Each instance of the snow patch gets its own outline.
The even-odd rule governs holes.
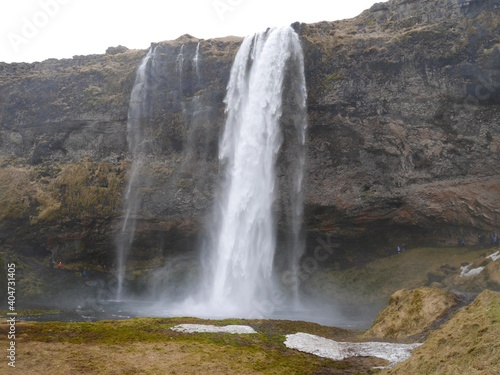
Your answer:
[[[471,265],[470,263],[469,265],[461,267],[461,272],[460,277],[465,278],[466,278],[479,275],[484,269],[486,267],[480,267],[472,269],[469,270],[469,269]]]
[[[286,336],[285,346],[304,352],[335,360],[342,360],[350,357],[363,356],[370,356],[384,359],[390,362],[390,367],[411,357],[411,352],[422,344],[397,344],[381,342],[369,342],[359,343],[339,342],[321,337],[305,333],[291,334]]]
[[[219,326],[198,324],[180,324],[170,329],[178,332],[191,333],[220,333],[243,334],[256,334],[257,332],[252,328],[248,326],[238,325]]]
[[[498,261],[496,260],[500,259],[500,251],[498,251],[486,257],[487,258],[489,258],[493,260],[494,261]]]

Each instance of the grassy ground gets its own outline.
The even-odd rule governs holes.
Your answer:
[[[182,323],[209,323],[195,318],[173,318],[169,319],[133,319],[124,321],[80,322],[18,322],[16,326],[16,368],[7,367],[7,357],[0,359],[0,373],[27,374],[165,374],[371,374],[379,372],[371,368],[386,364],[383,360],[371,358],[353,358],[338,362],[321,358],[286,348],[283,343],[287,333],[306,332],[337,340],[354,341],[361,340],[360,333],[302,322],[242,320],[210,321],[209,324],[248,324],[257,331],[258,335],[202,334],[188,334],[171,331],[172,326]],[[331,298],[343,298],[367,304],[385,299],[397,289],[419,287],[427,283],[427,274],[446,264],[459,268],[462,263],[472,263],[492,251],[462,248],[419,248],[372,262],[363,267],[340,270],[318,270],[308,281],[311,286],[317,285],[320,291]],[[446,325],[432,333],[427,343],[419,349],[408,368],[401,365],[391,372],[395,374],[456,374],[460,366],[471,365],[471,374],[493,374],[490,357],[498,361],[498,345],[500,313],[497,293],[490,298],[484,298],[471,309],[461,310],[454,325]],[[82,282],[73,270],[52,270],[44,273],[62,286],[67,286],[69,281],[59,282],[72,276]],[[0,315],[0,348],[9,348],[8,327],[5,315]],[[23,273],[27,276],[37,272],[27,264]],[[24,277],[21,282],[26,283],[31,279]]]
[[[386,373],[393,375],[405,375],[409,374],[422,375],[432,374],[437,375],[460,374],[475,375],[489,375],[500,374],[500,293],[486,290],[480,294],[472,304],[461,310],[451,319],[437,330],[433,332],[422,346],[415,350],[410,359],[398,365]]]
[[[353,302],[378,303],[386,303],[391,294],[400,289],[412,289],[426,285],[428,273],[433,271],[446,264],[459,268],[462,263],[469,263],[489,250],[482,250],[460,247],[456,248],[416,248],[389,257],[377,259],[363,267],[356,267],[344,270],[325,269],[313,275],[310,284],[314,289],[334,300],[345,300]]]
[[[373,366],[384,365],[385,361],[373,358],[352,358],[348,360],[337,362],[288,349],[284,346],[285,334],[302,331],[340,340],[357,338],[355,333],[330,327],[325,327],[311,323],[283,321],[249,321],[241,320],[209,321],[211,325],[246,324],[251,326],[259,333],[255,335],[205,334],[190,334],[174,332],[168,328],[181,323],[209,323],[194,318],[142,319],[123,321],[105,321],[93,323],[66,323],[60,322],[38,323],[18,323],[16,339],[16,369],[10,369],[5,362],[2,367],[11,373],[28,374],[149,374],[371,374]],[[7,348],[7,323],[1,322],[0,327],[0,346]]]
[[[371,327],[364,335],[366,338],[384,338],[403,339],[407,337],[417,338],[418,334],[421,338],[439,319],[447,317],[450,310],[457,306],[458,302],[453,294],[441,289],[433,288],[417,288],[419,289],[408,290],[404,289],[396,292],[392,295],[389,301],[389,305],[381,311]]]
[[[386,365],[385,361],[374,358],[352,358],[342,361],[333,361],[286,348],[283,343],[287,333],[305,332],[341,341],[356,341],[361,339],[360,333],[306,322],[261,320],[239,320],[209,321],[191,318],[140,318],[123,321],[79,322],[18,322],[16,326],[16,368],[7,367],[8,358],[3,359],[1,374],[105,374],[306,374],[362,374],[429,375],[468,374],[487,375],[498,374],[497,368],[500,358],[500,293],[486,290],[470,305],[460,310],[446,323],[431,333],[423,345],[415,350],[411,358],[390,370],[377,370],[372,367]],[[236,335],[216,333],[179,333],[169,329],[180,323],[205,323],[217,325],[244,324],[252,327],[259,333],[252,335]],[[9,327],[5,319],[0,322],[0,347],[7,349],[10,345],[7,339]]]

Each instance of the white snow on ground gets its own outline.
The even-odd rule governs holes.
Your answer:
[[[172,330],[180,332],[191,333],[220,333],[243,334],[256,334],[257,332],[252,328],[248,326],[238,325],[219,326],[198,324],[181,324],[171,328]]]
[[[465,278],[479,275],[484,269],[486,267],[480,267],[472,269],[469,270],[472,264],[468,264],[470,265],[462,266],[461,268],[461,272],[460,277]],[[492,259],[492,261],[497,261],[500,257],[500,251],[498,251],[486,257]]]
[[[289,348],[296,349],[300,351],[335,360],[342,360],[350,357],[361,356],[371,356],[381,358],[390,362],[390,367],[405,360],[411,356],[411,352],[422,344],[396,344],[381,342],[368,342],[360,343],[338,342],[318,336],[305,333],[297,333],[286,336],[285,345]]]
[[[500,259],[500,251],[498,251],[486,257],[486,258],[490,258],[494,261],[498,261],[496,260]]]
[[[484,269],[486,267],[480,267],[469,270],[469,269],[471,265],[470,263],[469,265],[461,267],[461,272],[460,277],[465,278],[479,275]]]

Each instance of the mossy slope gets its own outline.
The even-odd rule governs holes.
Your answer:
[[[458,312],[455,316],[440,328],[432,333],[424,344],[419,348],[415,350],[411,358],[384,373],[394,375],[420,374],[447,375],[452,374],[485,375],[498,374],[500,359],[500,293],[484,290],[472,304]]]
[[[452,294],[443,290],[434,288],[420,288],[413,290],[399,290],[392,295],[389,301],[389,305],[380,313],[370,329],[365,333],[365,337],[394,338],[398,339],[423,333],[428,329],[441,317],[457,304],[456,297]]]

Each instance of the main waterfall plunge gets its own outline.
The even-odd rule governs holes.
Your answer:
[[[303,56],[299,38],[291,27],[273,29],[245,38],[234,60],[225,98],[227,120],[219,145],[219,157],[222,174],[220,187],[212,214],[212,226],[200,251],[202,274],[198,283],[190,285],[185,296],[176,296],[176,301],[161,301],[167,307],[167,314],[219,317],[254,317],[271,316],[275,310],[298,305],[298,278],[294,273],[304,249],[301,233],[302,209],[302,190],[305,160],[306,96]],[[154,52],[150,51],[139,66],[131,100],[128,123],[129,145],[133,158],[126,195],[126,214],[118,241],[118,299],[122,298],[127,250],[131,246],[135,229],[135,216],[141,201],[135,180],[141,167],[142,142],[136,138],[138,131],[131,128],[142,124],[133,118],[146,114],[145,103],[147,94],[144,70]],[[276,272],[275,255],[277,246],[278,216],[281,226],[286,226],[285,260],[286,277]],[[181,71],[185,54],[183,45],[176,59],[177,71]],[[199,43],[192,61],[199,81]],[[287,166],[288,174],[280,173],[280,179],[276,168],[278,158]],[[286,157],[280,150],[284,139],[288,149]],[[280,186],[287,185],[286,194],[280,195]]]
[[[277,288],[273,273],[273,266],[276,244],[276,222],[273,211],[273,205],[277,197],[277,179],[275,165],[283,138],[279,122],[282,116],[284,80],[287,74],[294,75],[299,82],[299,106],[296,110],[301,120],[296,129],[302,147],[304,143],[306,94],[302,51],[298,37],[290,26],[247,37],[241,46],[233,64],[226,100],[227,121],[220,145],[219,156],[225,171],[225,181],[215,217],[217,225],[210,251],[210,262],[207,284],[211,287],[207,292],[209,299],[209,306],[216,311],[231,314],[253,314],[269,307]],[[295,237],[299,229],[295,223],[299,221],[302,212],[300,195],[302,186],[302,169],[296,171],[295,198],[291,209],[297,217],[293,219]],[[291,248],[296,260],[301,254],[303,249]],[[303,167],[303,155],[298,155],[301,160],[298,166]]]

